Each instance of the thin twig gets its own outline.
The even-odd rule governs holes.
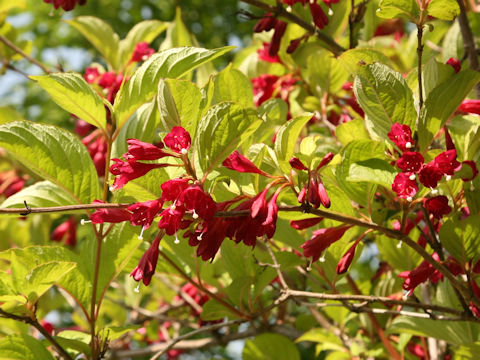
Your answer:
[[[51,71],[38,61],[27,54],[21,49],[14,44],[7,38],[3,35],[0,35],[0,41],[10,48],[33,64],[41,68],[45,73],[49,74],[52,72]]]
[[[45,207],[39,207],[29,208],[29,214],[49,213],[60,212],[78,211],[85,210],[93,210],[107,208],[126,208],[132,204],[121,203],[123,204],[103,203],[99,203],[97,204],[81,204],[61,206]],[[0,208],[0,214],[22,214],[27,210],[24,208]]]

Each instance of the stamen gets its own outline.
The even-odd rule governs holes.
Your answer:
[[[319,259],[319,261],[323,263],[324,261],[325,263],[325,252]]]
[[[312,269],[312,265],[313,259],[310,259],[309,264],[306,269],[306,271],[311,271]]]
[[[143,235],[145,228],[146,227],[142,226],[141,232],[139,236],[138,237],[139,240],[143,240]]]
[[[437,194],[438,192],[438,190],[436,189],[431,188],[431,193],[433,194]]]
[[[395,246],[399,249],[402,248],[403,241],[401,241]]]
[[[193,219],[196,219],[200,216],[194,211],[196,210],[193,210],[193,214],[192,215]]]
[[[200,241],[201,241],[204,233],[202,232],[198,237],[197,235],[197,240]]]
[[[141,292],[140,291],[139,289],[140,287],[140,282],[138,282],[138,285],[134,288],[134,292],[137,293]]]
[[[88,223],[91,223],[91,220],[89,220],[81,219],[80,222],[81,225],[84,225]]]
[[[183,148],[181,150],[181,154],[184,155],[186,155],[188,151],[187,149]]]
[[[175,233],[175,238],[174,242],[175,244],[179,244],[180,242],[180,240],[178,238],[177,233]]]
[[[414,181],[416,177],[415,174],[411,174],[409,178],[409,179],[413,181],[413,179]]]
[[[330,16],[332,16],[334,13],[332,9],[330,8],[329,7],[328,14]]]
[[[405,145],[406,148],[409,149],[413,147],[412,143],[411,142],[407,142]]]
[[[445,177],[446,181],[450,181],[452,178],[452,176],[450,175],[448,175]]]
[[[406,200],[409,202],[410,202],[414,199],[410,196],[409,197],[408,196]]]
[[[148,58],[148,56],[147,55],[143,55],[141,59],[142,61],[146,61]]]

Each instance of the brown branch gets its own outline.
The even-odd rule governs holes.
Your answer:
[[[32,208],[28,207],[24,208],[0,208],[0,214],[18,214],[23,215],[43,213],[65,212],[74,211],[89,210],[93,210],[107,208],[125,208],[131,205],[123,203],[121,204],[105,203],[103,204],[99,203],[97,204],[88,204],[68,205],[64,206],[44,207],[38,207]]]
[[[475,71],[479,71],[479,64],[477,52],[474,37],[469,23],[464,4],[463,0],[457,0],[458,4],[460,8],[460,14],[458,17],[458,21],[460,28],[463,40],[465,51],[466,56],[468,56],[470,69]],[[480,100],[480,82],[475,85],[476,98]]]
[[[270,5],[258,0],[241,0],[241,1],[261,9],[265,11],[273,13],[298,25],[306,30],[310,33],[316,35],[316,37],[328,45],[330,51],[336,56],[340,55],[343,52],[347,50],[337,43],[333,38],[326,34],[322,32],[312,24],[295,15],[287,11],[280,3],[278,6],[274,6]]]
[[[20,321],[33,326],[46,338],[63,358],[69,360],[74,360],[68,353],[46,330],[38,321],[27,316],[24,317],[13,314],[7,312],[0,308],[0,317],[8,318],[13,320]]]
[[[422,43],[423,31],[423,23],[421,23],[417,25],[417,63],[418,79],[419,101],[419,115],[420,113],[421,108],[422,110],[424,100],[423,97],[423,91],[422,68],[422,61],[423,47]]]
[[[0,42],[4,43],[7,46],[14,51],[19,54],[33,64],[41,68],[45,73],[49,74],[52,72],[51,71],[38,61],[27,54],[21,49],[14,44],[7,38],[3,35],[0,35]]]

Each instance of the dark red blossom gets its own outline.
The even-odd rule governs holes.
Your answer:
[[[321,217],[316,217],[314,218],[298,220],[292,220],[289,225],[293,228],[298,230],[302,230],[311,227],[319,223],[324,219]]]
[[[308,170],[308,168],[302,163],[300,159],[296,157],[292,157],[289,161],[289,165],[290,164],[292,168],[294,168],[298,170]]]
[[[352,245],[342,257],[338,263],[336,269],[337,274],[342,274],[346,272],[351,264],[354,258],[356,249],[361,239],[361,237],[359,237]]]
[[[419,171],[422,166],[424,162],[424,159],[422,155],[418,152],[413,152],[407,151],[402,154],[402,155],[397,161],[396,166],[404,172],[413,172],[415,173]]]
[[[472,181],[478,174],[478,170],[475,162],[471,160],[466,160],[461,163],[463,169],[465,166],[470,168],[471,172],[472,175],[468,177],[462,177],[462,180],[466,182],[468,181]]]
[[[312,261],[317,261],[320,257],[323,251],[329,247],[333,243],[341,239],[344,234],[351,226],[343,225],[338,227],[326,228],[320,229],[313,232],[313,236],[303,244],[300,246],[303,250],[303,255],[306,257],[312,257]]]
[[[0,196],[3,195],[7,198],[20,191],[24,186],[26,182],[26,179],[17,175],[15,171],[6,171],[0,173]]]
[[[175,152],[181,154],[186,154],[191,145],[191,139],[190,135],[184,128],[179,126],[176,126],[165,136],[164,141],[165,145]]]
[[[443,152],[437,156],[432,161],[438,171],[445,175],[454,175],[455,171],[459,170],[461,164],[456,160],[457,154],[456,149],[451,149],[453,150],[448,150]]]
[[[412,138],[412,133],[410,127],[406,125],[396,123],[392,125],[391,131],[387,134],[390,140],[402,151],[406,151],[414,146],[414,142]]]
[[[273,56],[270,56],[269,52],[270,52],[271,43],[269,43],[263,42],[263,47],[257,50],[257,53],[260,60],[272,63],[279,63],[281,62],[279,57],[278,54]]]
[[[287,23],[280,20],[278,20],[274,28],[274,32],[268,51],[269,56],[273,57],[277,55],[279,50],[282,38],[285,33],[287,27]]]
[[[162,193],[161,199],[164,201],[176,201],[179,197],[182,192],[189,186],[188,179],[182,178],[175,178],[165,182],[161,185]]]
[[[86,0],[42,0],[46,3],[54,4],[53,5],[56,10],[60,7],[65,11],[68,11],[73,10],[77,3],[80,5],[84,5],[86,2]]]
[[[320,5],[318,3],[309,1],[310,10],[314,24],[320,29],[322,29],[328,24],[329,20],[327,16]]]
[[[263,18],[260,19],[258,23],[254,26],[253,31],[257,33],[265,31],[268,31],[273,30],[278,20],[274,17],[272,13],[270,13],[270,12],[265,14]]]
[[[130,223],[135,226],[142,226],[145,230],[149,228],[153,221],[155,217],[160,211],[164,202],[159,199],[155,200],[151,200],[143,202],[139,202],[131,205],[126,209],[132,212]]]
[[[405,280],[402,286],[404,290],[408,291],[412,291],[420,284],[426,282],[429,278],[434,284],[443,278],[442,274],[431,265],[428,261],[424,260],[418,267],[413,270],[409,271],[405,271],[399,274],[398,276],[405,279]],[[431,256],[437,261],[439,261],[439,256],[435,253]]]
[[[312,172],[310,176],[308,187],[307,198],[308,202],[316,208],[320,208],[318,207],[322,204],[325,208],[329,208],[331,204],[329,197],[318,173]]]
[[[320,170],[320,169],[329,164],[332,160],[334,156],[334,153],[332,152],[330,152],[325,155],[324,156],[321,161],[319,165],[317,166],[316,171]]]
[[[98,69],[99,68],[93,67],[89,67],[85,69],[85,71],[84,78],[86,82],[91,84],[97,82],[100,76]]]
[[[57,242],[61,242],[65,238],[65,245],[75,246],[76,242],[76,232],[77,224],[74,216],[71,216],[68,220],[57,226],[51,234],[50,239]]]
[[[165,152],[159,147],[149,143],[143,142],[139,140],[131,138],[132,139],[127,139],[128,148],[128,152],[124,155],[126,159],[133,158],[138,161],[139,160],[156,160],[170,155]]]
[[[148,42],[144,41],[143,42],[137,43],[137,44],[133,53],[130,61],[135,62],[144,61],[148,59],[151,55],[155,53],[154,49],[150,48]]]
[[[183,208],[172,205],[166,209],[160,214],[161,220],[159,221],[158,228],[165,229],[166,235],[174,235],[177,231],[181,229],[181,223],[185,212]]]
[[[480,115],[480,100],[476,100],[471,99],[473,100],[464,100],[461,104],[457,110],[461,112],[467,113],[471,113],[475,114]]]
[[[242,155],[236,150],[232,154],[223,161],[222,165],[227,168],[238,172],[249,173],[256,173],[265,176],[269,176],[265,172],[261,170],[252,162],[249,159]]]
[[[291,40],[287,48],[286,52],[289,54],[290,54],[294,53],[300,44],[305,38],[306,37],[302,36],[301,37]]]
[[[121,208],[104,208],[102,209],[97,209],[94,213],[90,215],[90,220],[95,224],[101,224],[106,222],[109,223],[118,223],[130,220],[132,216],[130,212],[125,209]],[[105,202],[98,200],[94,200],[92,204],[100,204]]]
[[[451,66],[455,71],[457,74],[461,69],[461,62],[457,59],[452,57],[447,60],[446,64]]]
[[[411,173],[400,173],[396,175],[396,176],[392,185],[392,190],[397,193],[399,197],[410,200],[415,196],[418,191],[418,187],[417,183],[415,179],[411,180],[411,176],[415,174]]]
[[[438,184],[438,182],[442,179],[443,175],[436,167],[432,162],[425,165],[425,163],[420,170],[418,176],[420,183],[422,183],[425,187],[432,188],[436,188]]]
[[[214,216],[216,209],[216,205],[211,196],[207,193],[198,185],[191,185],[182,192],[178,198],[178,202],[187,210],[192,210],[194,219],[199,218],[206,220],[210,220]]]
[[[445,215],[449,214],[452,210],[448,203],[448,199],[445,195],[440,195],[424,200],[424,206],[428,212],[428,213],[433,215],[437,219],[441,219]]]
[[[308,0],[282,0],[283,3],[287,5],[292,6],[297,3],[302,3],[300,4],[304,5],[306,4]]]
[[[159,252],[159,248],[160,236],[157,236],[152,243],[149,248],[144,254],[140,260],[139,263],[130,274],[136,282],[142,280],[145,286],[150,284],[152,276],[154,275],[158,259]]]
[[[111,173],[117,176],[114,181],[112,188],[112,190],[116,190],[121,188],[130,181],[143,176],[153,169],[160,168],[168,166],[168,164],[150,164],[138,162],[134,159],[130,159],[126,161],[121,161],[123,160],[116,158],[111,159],[116,162],[109,168]]]

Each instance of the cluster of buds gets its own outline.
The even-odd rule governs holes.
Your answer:
[[[49,3],[53,5],[55,9],[57,9],[61,7],[64,11],[68,11],[73,10],[77,3],[80,5],[84,5],[86,2],[86,0],[42,0],[46,3]]]
[[[130,61],[131,63],[136,62],[146,61],[149,57],[155,53],[154,49],[149,47],[149,43],[145,41],[138,43],[135,48],[131,58]]]

